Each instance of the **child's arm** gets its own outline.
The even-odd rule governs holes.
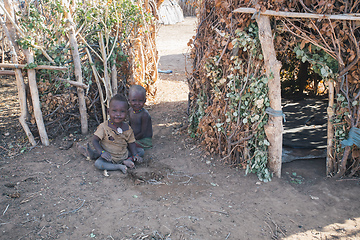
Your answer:
[[[142,114],[141,119],[141,131],[134,137],[137,139],[141,139],[145,137],[147,133],[148,129],[147,129],[150,124],[151,126],[151,119],[150,115],[146,114]]]
[[[100,138],[98,136],[94,135],[92,141],[92,143],[97,152],[99,153],[101,157],[108,161],[111,161],[111,157],[110,153],[109,153],[105,151],[104,150],[101,146],[100,143]]]
[[[135,142],[127,144],[129,145],[129,149],[131,153],[131,154],[133,157],[134,162],[138,162],[140,163],[144,160],[137,154],[137,150]]]

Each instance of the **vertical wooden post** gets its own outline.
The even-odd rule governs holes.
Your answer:
[[[49,142],[41,110],[39,97],[37,85],[36,80],[36,73],[34,69],[29,69],[27,70],[28,74],[28,79],[31,95],[33,106],[34,114],[41,141],[43,145],[48,146]],[[34,59],[33,55],[30,51],[29,49],[23,49],[28,64],[33,63],[34,63]]]
[[[65,0],[64,3],[65,8],[66,6],[65,15],[67,20],[67,24],[69,36],[69,40],[74,63],[76,81],[80,83],[84,83],[83,82],[80,57],[77,43],[75,30],[73,24],[72,17],[70,11],[69,2]],[[78,87],[77,89],[79,105],[79,109],[81,121],[81,128],[82,134],[87,134],[88,132],[87,110],[86,107],[84,88]]]
[[[327,149],[326,168],[326,172],[328,176],[332,173],[334,172],[334,159],[331,154],[333,150],[333,145],[334,131],[333,122],[332,122],[334,114],[334,107],[333,109],[334,103],[334,84],[333,79],[329,79],[328,82],[328,104],[327,113],[328,117],[327,132]]]
[[[257,22],[259,29],[259,37],[261,44],[266,72],[268,78],[268,82],[270,106],[273,110],[281,111],[281,87],[280,74],[281,64],[276,58],[276,54],[274,46],[271,28],[270,21],[269,17],[261,15],[257,18]],[[276,177],[281,177],[282,153],[282,135],[283,129],[282,120],[282,116],[277,116],[269,115],[268,123],[265,127],[265,132],[268,139],[270,143],[269,149],[268,162],[269,169],[273,172]]]
[[[107,103],[107,107],[109,107],[110,100],[113,95],[110,78],[109,76],[108,69],[108,57],[106,51],[104,40],[102,32],[99,32],[99,43],[100,49],[102,56],[103,60],[104,72],[104,83],[106,94]]]

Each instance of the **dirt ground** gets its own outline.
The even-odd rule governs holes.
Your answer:
[[[16,122],[16,97],[12,97],[15,85],[13,81],[2,80],[0,92],[3,103],[0,109],[0,146],[1,150],[0,171],[0,239],[207,239],[360,239],[360,197],[359,179],[330,179],[325,176],[325,159],[294,161],[283,165],[282,178],[266,183],[259,182],[255,175],[244,176],[245,170],[222,165],[216,156],[207,157],[201,147],[189,137],[183,127],[186,123],[187,97],[188,88],[186,83],[185,60],[188,40],[194,35],[195,18],[186,18],[184,22],[174,25],[161,27],[158,40],[161,70],[173,70],[171,74],[160,74],[156,99],[147,106],[152,117],[154,130],[154,148],[147,151],[145,157],[149,162],[126,174],[119,172],[110,172],[108,177],[94,167],[93,162],[88,161],[76,152],[74,146],[65,151],[64,146],[74,142],[86,143],[91,136],[69,135],[52,141],[50,147],[38,146],[21,154],[24,135]]]

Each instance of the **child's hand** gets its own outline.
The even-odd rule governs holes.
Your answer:
[[[141,157],[137,154],[133,157],[134,161],[134,162],[141,163],[143,162],[143,158]]]
[[[102,151],[101,155],[100,156],[107,161],[111,162],[111,154],[105,151]]]

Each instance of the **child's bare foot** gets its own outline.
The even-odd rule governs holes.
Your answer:
[[[138,158],[135,162],[140,164],[144,162],[143,158]]]
[[[138,155],[137,154],[134,158],[134,162],[139,163],[140,164],[144,162],[144,159]]]
[[[123,163],[125,166],[130,168],[131,169],[135,167],[135,165],[133,161],[129,158],[125,160],[124,159]]]
[[[123,171],[121,172],[125,174],[127,173],[127,167],[126,166],[122,164],[118,164],[119,166],[119,170]]]
[[[88,161],[89,159],[90,161],[90,157],[86,148],[78,143],[76,143],[76,147],[79,153],[86,157]]]

